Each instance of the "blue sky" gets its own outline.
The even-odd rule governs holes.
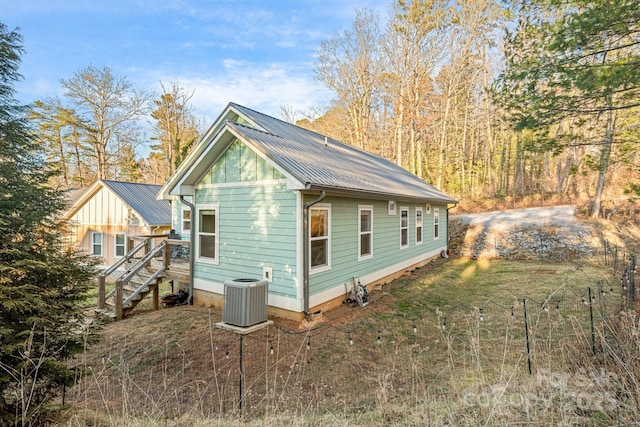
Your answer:
[[[366,7],[377,12],[383,20],[392,0],[120,0],[0,0],[0,20],[10,28],[20,27],[26,51],[20,71],[25,80],[16,86],[19,100],[24,103],[53,96],[63,96],[59,79],[69,79],[76,72],[90,65],[98,67],[107,66],[118,76],[124,76],[139,89],[159,93],[161,80],[166,85],[174,81],[187,90],[195,92],[192,102],[197,114],[209,125],[227,103],[232,101],[281,118],[280,106],[287,105],[298,111],[326,105],[332,94],[314,80],[313,63],[321,41],[328,39],[336,32],[351,27],[356,9]]]

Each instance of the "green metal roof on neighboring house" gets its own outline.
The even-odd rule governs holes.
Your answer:
[[[296,180],[306,189],[381,198],[422,200],[428,202],[457,203],[456,200],[391,161],[308,130],[234,103],[230,103],[202,140],[199,145],[164,187],[160,197],[176,193],[175,188],[183,184],[192,185],[202,171],[196,171],[198,164],[212,150],[212,145],[217,136],[226,131],[230,132],[251,145]]]

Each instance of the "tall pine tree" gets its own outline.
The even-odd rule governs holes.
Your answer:
[[[620,112],[638,110],[640,106],[640,10],[637,0],[523,0],[514,8],[519,19],[518,26],[507,38],[506,58],[507,66],[500,80],[499,97],[516,130],[530,129],[536,134],[531,148],[558,152],[572,144],[591,145],[600,152],[596,167],[599,175],[594,193],[591,215],[598,216],[614,143],[618,143],[621,130]],[[586,128],[599,135],[594,141],[580,140],[579,132]],[[559,127],[562,121],[574,123],[573,128]]]
[[[37,425],[51,408],[49,403],[65,384],[75,377],[67,365],[67,359],[82,349],[89,335],[82,333],[83,316],[80,305],[85,298],[95,272],[89,257],[62,248],[62,237],[65,227],[59,216],[66,204],[64,194],[47,184],[55,170],[45,162],[42,150],[30,136],[26,106],[20,106],[15,99],[14,83],[21,78],[18,70],[23,52],[22,37],[17,30],[10,30],[0,22],[0,425]]]

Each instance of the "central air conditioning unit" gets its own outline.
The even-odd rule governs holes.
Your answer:
[[[267,312],[268,300],[268,284],[267,280],[249,279],[240,278],[224,282],[224,301],[222,317],[222,322],[232,325],[243,327],[251,326],[268,320]]]

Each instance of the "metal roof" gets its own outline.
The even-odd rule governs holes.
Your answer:
[[[245,107],[231,103],[230,105],[262,130],[234,122],[227,122],[227,126],[281,167],[309,189],[313,189],[352,193],[382,197],[416,199],[434,202],[457,203],[457,201],[391,161],[308,130],[271,117]]]
[[[162,186],[158,185],[117,181],[105,180],[100,181],[111,190],[142,217],[143,221],[152,226],[171,224],[171,206],[166,200],[157,200],[156,197]]]

